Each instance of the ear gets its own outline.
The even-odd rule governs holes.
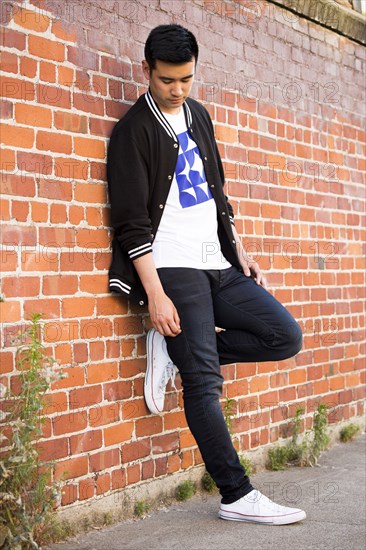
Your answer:
[[[146,60],[143,60],[142,63],[142,67],[143,73],[146,79],[149,80],[150,80],[150,68]]]

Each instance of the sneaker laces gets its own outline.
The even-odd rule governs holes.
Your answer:
[[[259,490],[253,490],[250,494],[249,498],[245,498],[249,496],[247,494],[244,498],[245,500],[254,504],[261,504],[261,506],[266,508],[266,509],[274,511],[279,512],[283,511],[285,507],[273,501],[266,496],[262,494]]]
[[[159,388],[160,391],[164,392],[165,388],[167,385],[169,381],[171,381],[173,388],[177,390],[176,386],[175,385],[175,378],[177,373],[177,369],[176,365],[172,362],[171,361],[167,363],[167,364],[164,371]]]

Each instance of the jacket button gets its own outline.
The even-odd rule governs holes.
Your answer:
[[[168,177],[168,180],[172,180],[172,176],[170,174]]]
[[[231,242],[234,244],[236,244],[236,241],[234,240]]]
[[[142,300],[140,300],[139,303],[140,306],[143,306],[145,302]]]
[[[206,162],[208,160],[206,156],[205,155],[204,159]]]
[[[224,212],[222,212],[222,215],[225,216],[227,214]]]
[[[174,148],[178,148],[178,144],[176,143],[174,143]]]
[[[163,209],[164,207],[163,203],[162,205],[161,203],[159,206],[160,209]]]
[[[211,184],[210,187],[213,188],[216,186],[213,184]]]

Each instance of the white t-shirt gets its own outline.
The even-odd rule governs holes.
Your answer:
[[[183,107],[178,115],[164,114],[178,138],[180,144],[175,172],[162,217],[152,248],[154,261],[157,268],[164,267],[181,267],[201,269],[225,269],[231,266],[222,253],[217,231],[218,227],[216,205],[207,182],[203,164],[197,145],[188,134]]]

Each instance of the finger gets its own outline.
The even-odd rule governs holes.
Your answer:
[[[178,313],[175,307],[174,310],[174,321],[176,325],[178,330],[180,331],[181,330],[180,323],[180,318]]]
[[[248,264],[244,264],[243,269],[245,275],[249,277],[250,275],[251,277],[251,273],[250,270],[248,266]]]
[[[180,330],[175,330],[174,327],[173,327],[168,324],[165,330],[165,335],[170,337],[174,337],[178,335],[180,332]]]
[[[266,279],[262,274],[261,277],[260,283],[263,288],[267,290],[267,284]]]

